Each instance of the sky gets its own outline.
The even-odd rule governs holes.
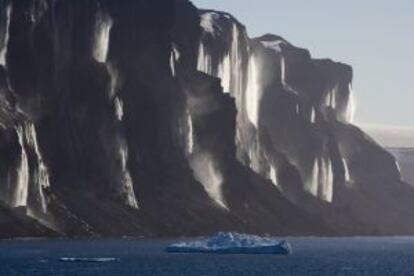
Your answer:
[[[404,138],[401,143],[411,142],[414,147],[414,87],[410,84],[414,76],[414,0],[409,0],[253,0],[192,0],[198,8],[207,8],[226,11],[232,14],[246,25],[250,38],[267,33],[272,33],[280,35],[297,46],[309,49],[314,58],[327,58],[346,63],[352,66],[354,70],[354,80],[353,85],[357,107],[355,117],[355,123],[361,126],[370,133],[377,133],[378,127],[383,134],[393,136],[386,139],[398,139],[399,128],[412,134],[412,139]],[[397,145],[401,142],[393,141]]]

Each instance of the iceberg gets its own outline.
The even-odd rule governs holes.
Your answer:
[[[228,254],[272,254],[287,255],[292,253],[291,245],[286,241],[279,241],[273,238],[267,237],[262,237],[254,235],[241,234],[237,233],[225,233],[221,232],[213,236],[193,241],[175,243],[166,248],[166,252],[171,253],[205,253]]]

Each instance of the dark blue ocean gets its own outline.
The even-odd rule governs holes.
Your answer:
[[[394,276],[399,275],[414,275],[414,238],[287,238],[293,247],[294,253],[289,256],[241,255],[178,254],[172,254],[164,253],[165,246],[177,240],[119,239],[87,240],[36,240],[0,241],[0,276],[25,275],[171,275],[223,275],[227,276],[256,275],[315,275],[319,276],[330,275],[373,275],[377,276],[386,275]],[[62,262],[58,259],[65,258],[114,258],[107,262]]]

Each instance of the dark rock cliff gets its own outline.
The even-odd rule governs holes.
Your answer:
[[[50,235],[89,236],[150,235],[196,235],[228,230],[285,235],[401,234],[414,232],[414,223],[410,221],[413,190],[401,181],[395,160],[351,123],[352,111],[352,68],[329,60],[314,60],[306,50],[295,47],[282,38],[272,35],[250,40],[243,26],[229,14],[211,11],[199,11],[187,0],[124,0],[0,0],[0,221],[2,237]]]

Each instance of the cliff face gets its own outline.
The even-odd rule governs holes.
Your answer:
[[[410,213],[410,198],[413,194],[407,184],[401,182],[398,165],[392,157],[359,129],[352,125],[352,118],[354,110],[352,90],[352,67],[329,60],[314,60],[307,50],[298,48],[279,36],[269,34],[253,39],[248,39],[244,26],[229,14],[208,10],[200,12],[203,32],[199,48],[198,70],[221,78],[223,87],[235,98],[238,111],[236,143],[239,161],[257,173],[271,180],[286,198],[307,211],[320,217],[338,232],[351,234],[364,233],[409,233],[413,222],[409,219],[394,219],[396,213]],[[389,206],[383,211],[379,211],[382,206]],[[399,204],[389,204],[401,201]]]
[[[414,225],[408,220],[393,220],[395,214],[410,216],[412,190],[401,182],[395,160],[350,123],[352,115],[352,68],[327,60],[313,60],[307,50],[297,48],[282,38],[272,35],[249,39],[242,25],[229,14],[211,11],[199,11],[187,0],[150,1],[68,0],[1,0],[0,5],[0,179],[0,199],[8,213],[0,213],[0,222],[8,222],[11,215],[28,230],[16,235],[35,235],[42,226],[45,235],[57,232],[63,235],[161,235],[200,234],[226,230],[279,234],[318,234],[413,233]],[[384,204],[388,207],[384,217],[377,212]],[[398,198],[402,205],[392,204]],[[12,232],[0,235],[12,236]]]

